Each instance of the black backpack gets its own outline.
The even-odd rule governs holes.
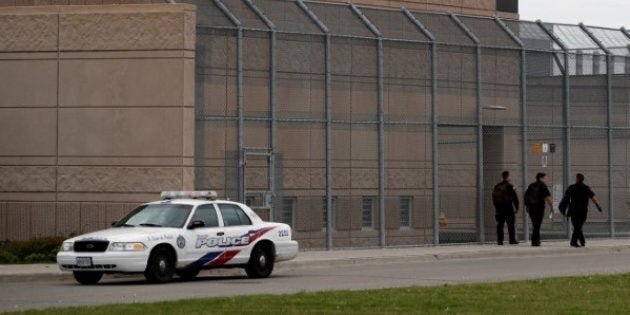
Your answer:
[[[532,183],[534,184],[530,184],[526,191],[524,195],[524,204],[529,208],[535,207],[539,207],[540,205],[539,190],[539,185],[536,183]]]
[[[492,199],[495,206],[500,205],[506,205],[511,203],[512,201],[509,194],[508,189],[508,183],[504,182],[502,182],[495,185],[492,195]]]

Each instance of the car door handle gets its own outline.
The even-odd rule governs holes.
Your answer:
[[[217,236],[222,236],[226,233],[223,232],[217,232]]]
[[[253,234],[257,232],[255,230],[251,230],[247,232],[249,233],[247,234]]]

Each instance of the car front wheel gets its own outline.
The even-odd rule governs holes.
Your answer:
[[[159,247],[154,249],[149,258],[146,269],[144,273],[145,278],[150,282],[155,283],[165,283],[171,281],[175,271],[175,257],[173,251],[166,247]]]
[[[99,282],[103,275],[103,273],[102,272],[92,271],[75,271],[74,270],[73,275],[76,281],[82,284],[86,285],[95,284]]]
[[[251,254],[250,259],[245,269],[247,274],[251,278],[265,278],[269,276],[272,272],[274,267],[274,258],[271,246],[267,246],[260,244],[253,249]]]

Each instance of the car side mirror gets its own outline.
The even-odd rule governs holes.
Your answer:
[[[118,221],[112,221],[111,226],[115,226],[116,225]]]
[[[188,226],[188,229],[192,230],[197,228],[204,227],[205,225],[205,223],[203,221],[199,220],[194,220],[196,221],[192,221]]]

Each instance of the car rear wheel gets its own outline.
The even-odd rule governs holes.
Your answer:
[[[177,270],[176,273],[182,280],[188,281],[194,279],[200,272],[202,270],[196,267],[188,267],[190,268],[180,269],[182,270]]]
[[[103,275],[103,273],[102,272],[92,271],[75,271],[74,270],[73,275],[76,281],[82,284],[86,285],[95,284],[99,282]]]
[[[274,262],[273,251],[271,247],[263,244],[259,244],[253,249],[251,254],[250,259],[245,269],[247,274],[251,278],[265,278],[269,276],[272,272],[274,267]]]
[[[173,252],[169,248],[162,246],[154,249],[149,258],[144,274],[147,281],[154,283],[165,283],[171,281],[175,271],[175,257]]]

